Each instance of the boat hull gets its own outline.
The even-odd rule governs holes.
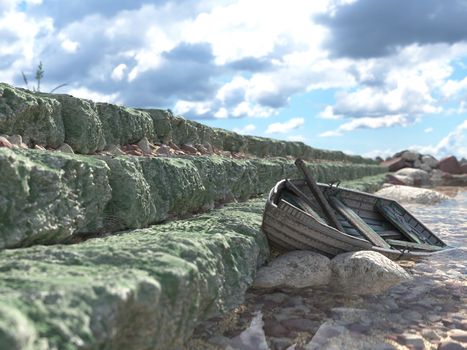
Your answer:
[[[364,250],[372,250],[377,251],[394,260],[402,259],[420,258],[448,248],[446,244],[399,204],[395,201],[353,190],[332,187],[322,184],[318,185],[324,193],[332,191],[332,195],[336,195],[356,213],[382,237],[403,244],[407,239],[407,245],[410,245],[409,240],[392,224],[375,209],[375,203],[394,206],[409,223],[411,228],[423,243],[417,246],[427,246],[428,250],[394,246],[384,248],[376,246],[362,236],[340,215],[336,212],[337,217],[343,226],[345,232],[335,229],[322,220],[318,220],[297,205],[288,200],[284,200],[285,187],[285,180],[282,180],[271,190],[266,205],[263,217],[262,228],[272,246],[281,251],[300,250],[311,250],[330,257],[343,253]],[[296,180],[291,182],[311,198],[311,193],[308,193],[305,181]],[[310,209],[322,217],[325,217],[317,204]]]

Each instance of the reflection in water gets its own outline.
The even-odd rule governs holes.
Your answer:
[[[340,294],[323,289],[285,290],[267,292],[252,290],[247,293],[245,304],[227,317],[211,320],[199,327],[189,348],[238,349],[249,348],[238,341],[242,332],[246,335],[252,326],[258,334],[258,315],[262,315],[262,323],[268,347],[272,349],[461,349],[467,348],[467,190],[449,188],[446,194],[455,198],[434,206],[406,205],[407,208],[447,243],[458,248],[437,254],[418,262],[400,262],[414,278],[410,281],[392,288],[378,295],[361,296]]]

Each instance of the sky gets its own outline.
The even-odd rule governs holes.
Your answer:
[[[45,71],[41,86],[42,91],[49,91],[60,84],[68,84],[57,91],[80,97],[141,108],[152,107],[168,109],[189,119],[245,134],[303,142],[313,147],[338,150],[370,157],[391,155],[403,149],[411,149],[441,157],[452,154],[467,158],[467,0],[290,0],[286,1],[246,0],[187,0],[183,1],[161,0],[0,0],[0,81],[25,88],[21,72],[27,76],[31,87],[37,65],[42,61]]]

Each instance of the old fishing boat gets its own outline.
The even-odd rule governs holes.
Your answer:
[[[312,250],[331,257],[341,253],[362,250],[375,250],[393,259],[422,257],[449,248],[445,243],[402,206],[398,202],[366,193],[324,184],[317,184],[300,159],[295,163],[304,172],[305,180],[283,180],[277,183],[269,195],[264,213],[262,227],[272,246],[282,250]]]

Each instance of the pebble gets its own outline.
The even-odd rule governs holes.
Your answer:
[[[47,151],[46,150],[43,146],[39,145],[35,145],[34,148],[34,149],[43,151]]]
[[[196,148],[191,145],[187,144],[183,144],[180,149],[189,154],[195,154],[199,151]]]
[[[430,340],[439,340],[440,338],[440,337],[437,332],[431,329],[423,329],[421,332],[422,336]]]
[[[14,146],[4,137],[0,137],[0,147],[10,148],[10,149]]]
[[[61,152],[66,153],[74,154],[74,152],[71,146],[66,143],[65,143],[61,145],[57,150]]]
[[[288,329],[281,324],[281,323],[271,319],[268,319],[264,320],[264,331],[267,336],[278,337],[284,337],[288,335],[290,333]]]
[[[281,321],[281,324],[286,328],[293,331],[309,331],[317,329],[320,323],[312,321],[308,319],[302,318],[292,318],[294,319],[289,319]]]
[[[451,330],[448,332],[448,336],[457,341],[463,342],[467,342],[467,331],[459,329],[453,329],[455,330]]]
[[[465,350],[465,347],[462,345],[453,341],[449,340],[445,340],[441,342],[438,347],[438,350]]]

